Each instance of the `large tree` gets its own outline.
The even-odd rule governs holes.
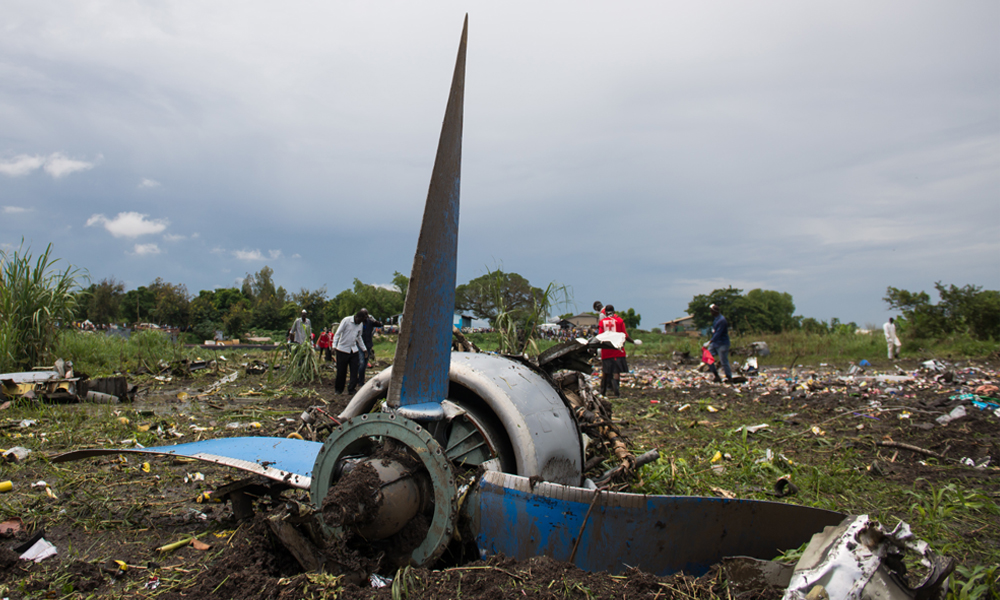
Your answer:
[[[97,284],[91,284],[81,295],[80,300],[85,302],[85,310],[86,318],[96,324],[106,324],[116,321],[119,317],[120,309],[125,296],[124,284],[112,277],[103,280]]]
[[[130,323],[148,322],[153,320],[152,313],[156,304],[155,292],[144,285],[125,293],[121,306],[121,316]]]
[[[713,319],[710,312],[710,305],[714,304],[718,305],[725,316],[732,322],[732,312],[736,302],[742,297],[742,290],[731,287],[717,289],[706,295],[702,294],[694,296],[688,307],[688,314],[694,317],[695,324],[700,330],[711,326]]]
[[[190,301],[186,286],[182,284],[173,284],[165,281],[161,278],[156,278],[149,287],[156,301],[151,315],[156,322],[178,327],[187,327],[190,323]]]
[[[936,281],[935,286],[941,299],[937,304],[931,304],[929,295],[923,291],[915,293],[889,286],[883,299],[892,309],[901,311],[903,318],[899,325],[901,332],[906,332],[914,338],[930,338],[955,333],[969,334],[979,339],[1000,339],[1000,292],[992,290],[983,290],[980,286],[968,285],[961,287],[953,285],[945,286]]]
[[[516,319],[533,311],[538,303],[545,303],[545,293],[542,289],[531,286],[527,279],[516,273],[506,273],[498,269],[457,287],[455,305],[457,310],[472,313],[476,318],[489,320],[494,325],[499,313],[504,310]]]
[[[262,329],[275,330],[288,329],[292,324],[283,315],[283,308],[288,299],[284,288],[275,286],[272,277],[274,270],[265,265],[262,269],[255,274],[247,274],[242,285],[242,294],[251,300],[251,314],[250,325]]]
[[[696,326],[703,329],[711,326],[713,320],[709,308],[711,304],[716,304],[727,319],[733,329],[744,332],[768,332],[777,333],[799,327],[799,318],[793,315],[795,308],[791,294],[769,290],[755,289],[744,295],[740,289],[730,287],[713,290],[709,295],[696,295],[688,305],[689,314],[695,317]]]
[[[370,315],[382,321],[394,315],[402,313],[404,306],[405,292],[389,286],[367,284],[356,278],[352,289],[344,290],[328,302],[326,312],[328,320],[332,327],[342,318],[356,313],[360,308],[367,308]],[[395,287],[405,290],[408,279],[397,272],[393,280]]]

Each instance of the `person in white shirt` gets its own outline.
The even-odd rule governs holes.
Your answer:
[[[344,392],[345,382],[348,369],[350,369],[350,379],[347,383],[347,391],[350,395],[355,393],[359,380],[359,371],[361,358],[367,350],[363,340],[363,323],[368,319],[368,313],[366,309],[361,309],[355,315],[346,317],[341,321],[334,336],[332,343],[336,356],[337,370],[336,368],[335,391],[338,395]]]
[[[894,323],[894,319],[890,317],[887,323],[886,322],[883,326],[884,333],[888,349],[888,358],[893,359],[898,358],[901,344],[896,332],[896,328]]]
[[[300,318],[295,320],[289,332],[290,341],[297,344],[300,344],[306,341],[312,341],[308,339],[311,331],[311,323],[307,316],[307,311],[302,309]]]

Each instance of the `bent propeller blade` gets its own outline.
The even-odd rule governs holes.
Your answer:
[[[466,51],[468,18],[466,14],[452,84],[441,132],[408,289],[388,393],[388,406],[404,409],[401,414],[417,419],[436,419],[443,414],[440,404],[447,395],[448,389],[456,279]]]
[[[778,502],[707,497],[645,495],[592,490],[544,482],[536,483],[525,477],[488,470],[481,478],[467,506],[481,557],[500,553],[519,560],[542,555],[574,564],[583,570],[620,573],[632,566],[661,576],[681,571],[700,576],[727,556],[748,556],[769,560],[784,550],[795,548],[809,541],[814,533],[841,522],[845,515],[831,511]]]

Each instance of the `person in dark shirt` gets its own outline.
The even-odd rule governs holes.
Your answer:
[[[728,330],[729,328],[727,319],[722,315],[718,306],[712,303],[710,310],[713,317],[712,332],[712,336],[710,340],[703,345],[714,355],[717,355],[725,373],[727,382],[732,382],[732,374],[729,362],[730,340]],[[709,368],[713,374],[716,382],[723,382],[718,372],[717,363],[713,363]]]
[[[362,355],[359,372],[359,384],[363,385],[365,381],[365,369],[371,367],[374,360],[373,334],[375,329],[383,327],[383,323],[368,315],[366,320],[363,323],[362,339],[366,348],[365,356]]]

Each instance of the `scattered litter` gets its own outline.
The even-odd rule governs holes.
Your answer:
[[[0,523],[0,536],[7,536],[9,537],[14,536],[23,530],[23,522],[19,517],[15,517]]]
[[[8,480],[0,482],[0,493],[4,493],[9,492],[13,490],[13,484],[11,480]]]
[[[1000,409],[1000,404],[992,402],[977,400],[973,400],[972,404],[981,410],[994,410]]]
[[[825,435],[825,431],[820,428],[817,426],[812,426],[811,431],[814,435],[821,436]]]
[[[942,372],[946,370],[947,366],[944,362],[931,359],[922,363],[922,367],[933,371]]]
[[[151,576],[144,586],[144,589],[151,590],[156,590],[160,585],[160,579],[155,576]]]
[[[725,499],[736,499],[737,495],[731,491],[720,488],[712,487],[711,491],[717,495]]]
[[[43,538],[39,538],[33,545],[20,555],[20,559],[25,560],[29,560],[37,563],[47,558],[57,554],[57,550],[55,546]]]
[[[25,420],[20,421],[19,426],[21,428],[25,428],[33,426],[37,424],[37,420],[31,419],[23,419]]]
[[[733,430],[733,433],[738,433],[742,431],[746,431],[748,433],[756,433],[756,432],[769,427],[768,423],[751,426],[747,426],[745,425]]]
[[[217,381],[205,390],[204,394],[212,394],[222,386],[226,384],[234,382],[237,378],[239,374],[239,371],[235,371]]]
[[[191,546],[197,550],[202,551],[206,551],[211,549],[211,545],[208,544],[201,541],[196,538],[191,540]]]
[[[960,463],[966,466],[978,469],[985,469],[989,464],[991,460],[991,456],[986,456],[978,462],[968,457],[964,457],[960,459]]]
[[[967,413],[964,405],[959,405],[950,412],[935,419],[936,422],[942,425],[945,425],[957,419],[965,417]]]
[[[16,446],[5,451],[2,455],[3,459],[7,462],[15,463],[20,462],[25,460],[31,452],[31,450],[20,446]]]
[[[372,588],[381,588],[391,584],[393,579],[381,576],[375,573],[372,573],[369,578],[370,584]]]

